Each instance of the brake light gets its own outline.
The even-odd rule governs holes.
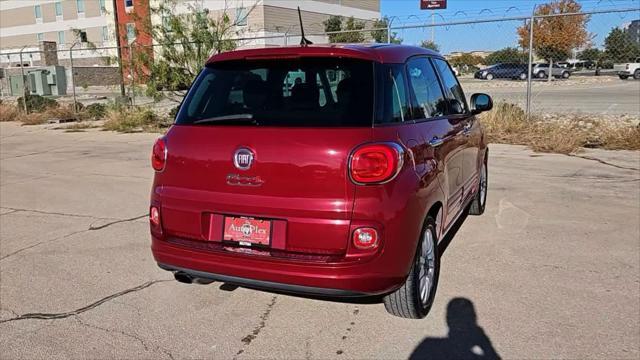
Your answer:
[[[153,147],[151,159],[151,163],[154,170],[158,171],[162,171],[165,166],[167,155],[167,150],[164,138],[159,138],[155,143]]]
[[[150,223],[155,227],[159,227],[160,225],[160,216],[158,207],[154,206],[151,206],[149,215]]]
[[[630,64],[627,63],[625,67],[627,71],[630,67]]]
[[[353,243],[356,248],[361,249],[370,249],[375,248],[378,244],[378,234],[376,229],[367,227],[366,227],[356,229],[353,233]]]
[[[389,181],[394,178],[402,167],[403,163],[404,151],[398,144],[392,143],[378,143],[376,144],[369,144],[358,147],[352,154],[350,160],[350,174],[352,181],[361,184],[368,184],[383,183]]]

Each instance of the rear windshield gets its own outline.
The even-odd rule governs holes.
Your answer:
[[[182,105],[176,119],[176,124],[205,125],[230,125],[316,127],[349,127],[372,126],[373,112],[373,63],[359,60],[332,58],[297,58],[291,59],[231,61],[215,63],[206,67],[197,78]]]

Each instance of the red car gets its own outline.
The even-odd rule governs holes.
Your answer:
[[[427,315],[435,295],[439,271],[438,239],[442,239],[457,218],[467,210],[473,215],[483,214],[487,191],[487,145],[476,114],[493,108],[491,98],[483,93],[471,96],[469,105],[461,87],[446,60],[435,52],[412,46],[378,44],[282,47],[233,51],[211,57],[185,97],[171,129],[153,146],[152,165],[156,172],[151,195],[150,222],[153,255],[161,268],[174,272],[176,280],[189,283],[197,279],[215,280],[259,289],[328,296],[383,296],[386,309],[394,315],[419,319]]]

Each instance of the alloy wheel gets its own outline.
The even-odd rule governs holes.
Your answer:
[[[427,228],[424,233],[421,246],[421,251],[419,261],[419,283],[420,299],[423,305],[426,305],[430,296],[434,284],[435,272],[435,262],[436,262],[434,249],[435,245],[434,241],[434,237],[431,229]]]

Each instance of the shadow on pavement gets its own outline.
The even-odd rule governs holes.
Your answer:
[[[490,340],[482,328],[478,326],[476,314],[473,304],[469,299],[463,298],[454,298],[448,303],[446,319],[449,329],[448,336],[444,338],[427,337],[419,344],[410,356],[410,360],[425,359],[500,359]]]

